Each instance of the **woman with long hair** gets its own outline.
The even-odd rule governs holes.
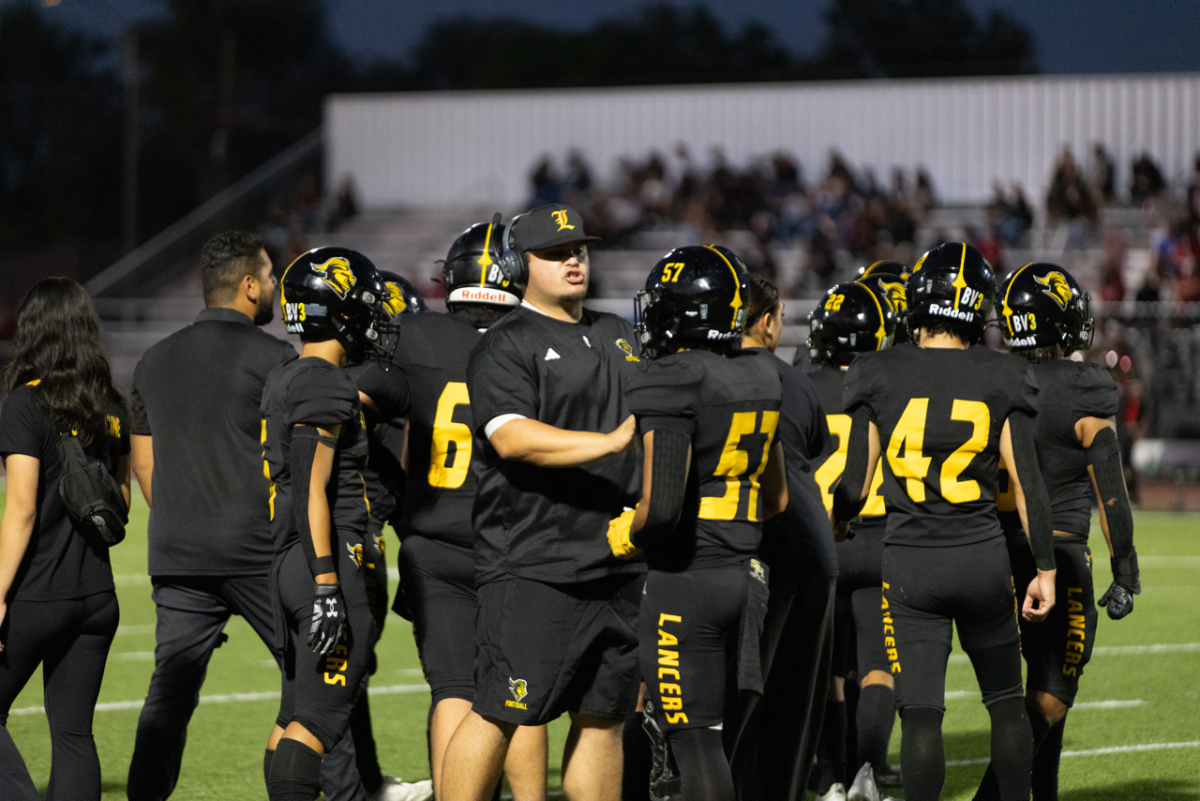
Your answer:
[[[67,278],[48,278],[34,285],[20,306],[14,358],[3,372],[3,386],[8,395],[0,412],[0,452],[7,470],[7,498],[0,526],[0,797],[7,801],[35,801],[40,797],[6,726],[12,704],[38,666],[43,666],[44,697],[54,753],[46,799],[100,799],[100,767],[92,732],[92,719],[107,656],[120,619],[107,548],[74,528],[57,488],[64,469],[57,450],[61,432],[74,431],[90,459],[99,460],[120,484],[127,504],[130,490],[128,416],[100,344],[99,320],[84,287]]]

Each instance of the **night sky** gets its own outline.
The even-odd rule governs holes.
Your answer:
[[[1044,73],[1073,74],[1200,71],[1200,0],[966,0],[978,13],[999,7],[1034,30],[1039,66]],[[512,16],[563,29],[586,27],[597,19],[624,15],[643,4],[640,0],[370,0],[326,0],[335,37],[359,60],[402,60],[428,23],[440,16],[476,14],[486,17]],[[703,0],[703,4],[728,25],[737,28],[751,19],[767,24],[785,45],[798,54],[810,55],[823,37],[821,13],[825,0]],[[45,11],[78,27],[105,36],[116,35],[128,22],[156,14],[162,6],[155,0],[43,0],[54,5]]]

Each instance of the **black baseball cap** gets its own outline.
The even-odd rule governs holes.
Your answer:
[[[510,223],[514,245],[520,251],[541,250],[565,244],[598,241],[599,237],[585,235],[582,216],[574,209],[564,204],[546,204],[530,210],[518,216]]]

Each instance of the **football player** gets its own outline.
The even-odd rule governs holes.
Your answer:
[[[865,268],[855,280],[871,288],[888,299],[891,304],[896,317],[895,344],[900,344],[909,341],[907,326],[907,297],[905,285],[909,275],[908,268],[900,262],[890,261],[879,261]]]
[[[739,259],[725,248],[692,246],[671,250],[653,269],[636,305],[643,358],[652,359],[646,370],[633,379],[626,394],[644,444],[642,501],[610,523],[608,538],[614,555],[625,559],[644,551],[649,570],[640,610],[639,631],[641,673],[646,680],[646,703],[669,744],[679,769],[682,796],[690,801],[733,801],[735,793],[721,728],[740,691],[763,692],[758,642],[767,606],[767,569],[756,557],[764,521],[784,509],[788,500],[782,448],[774,439],[781,407],[781,378],[765,349],[739,349],[746,314],[747,274]]]
[[[768,566],[770,597],[762,644],[765,691],[757,705],[751,697],[754,718],[742,720],[748,729],[735,743],[732,760],[734,776],[743,797],[800,798],[804,794],[820,734],[834,638],[833,605],[837,566],[829,518],[813,475],[812,465],[834,446],[816,388],[803,372],[777,357],[767,360],[781,374],[782,404],[776,437],[785,455],[789,502],[786,511],[766,524],[759,558]],[[746,332],[742,341],[742,348],[764,348],[773,354],[781,341],[784,308],[774,284],[754,274],[748,280]]]
[[[519,305],[522,291],[496,269],[504,226],[480,222],[465,230],[452,245],[442,268],[449,312],[402,316],[397,327],[402,344],[387,367],[369,363],[356,378],[363,402],[382,419],[407,418],[403,504],[396,529],[402,537],[400,556],[403,602],[410,614],[424,673],[431,689],[430,750],[435,792],[440,793],[444,756],[450,738],[471,707],[474,696],[476,586],[474,572],[472,510],[477,485],[471,470],[473,420],[466,382],[468,355],[488,328]],[[516,801],[545,797],[546,736],[544,727],[520,728],[506,759],[506,772]]]
[[[844,383],[843,409],[853,417],[846,466],[834,494],[834,515],[841,525],[854,518],[867,498],[878,461],[884,459],[883,488],[888,512],[883,557],[883,636],[902,721],[902,766],[907,800],[933,801],[939,797],[946,773],[941,731],[952,625],[973,664],[991,720],[992,763],[1003,800],[1029,798],[1032,734],[1023,699],[1019,632],[1014,610],[1014,590],[1003,535],[995,513],[999,457],[1004,457],[1038,571],[1028,587],[1021,614],[1028,620],[1044,620],[1055,604],[1055,566],[1048,500],[1034,445],[1037,384],[1027,361],[979,345],[996,292],[993,269],[973,246],[950,242],[931,249],[915,266],[908,285],[910,344],[859,355],[851,364]]]
[[[827,758],[822,761],[822,775],[817,794],[822,798],[878,801],[875,774],[887,772],[886,756],[895,714],[893,681],[886,655],[880,617],[885,506],[881,491],[883,476],[881,464],[873,474],[867,501],[851,525],[852,536],[836,544],[838,570],[832,698],[823,736]],[[843,379],[852,360],[860,353],[883,350],[893,343],[897,322],[889,296],[869,287],[876,275],[831,287],[810,316],[809,356],[818,369],[810,373],[828,417],[829,429],[837,439],[837,450],[815,470],[826,508],[832,511],[832,489],[841,476],[850,439],[851,419],[842,408]],[[857,743],[854,781],[846,794],[846,679],[855,664],[860,688],[856,718]]]
[[[363,254],[343,248],[321,247],[302,255],[287,268],[280,285],[280,299],[288,331],[302,337],[301,357],[270,372],[262,398],[264,468],[271,483],[270,505],[277,556],[271,572],[278,636],[284,638],[283,684],[279,716],[268,742],[267,790],[272,801],[310,801],[317,794],[322,758],[346,733],[354,704],[367,671],[374,626],[362,568],[369,513],[362,474],[368,448],[356,386],[341,368],[372,353],[388,327],[382,303],[387,291],[374,265]]]
[[[1001,287],[998,318],[1006,341],[1013,353],[1031,362],[1039,387],[1039,414],[1037,420],[1037,452],[1051,500],[1059,602],[1042,625],[1021,624],[1022,652],[1028,666],[1025,702],[1037,736],[1049,728],[1034,757],[1032,793],[1034,801],[1057,800],[1058,767],[1066,715],[1076,696],[1080,677],[1094,647],[1097,619],[1092,582],[1091,553],[1087,545],[1093,490],[1100,510],[1100,524],[1110,552],[1113,582],[1099,602],[1116,621],[1133,611],[1133,595],[1140,592],[1140,579],[1133,539],[1133,522],[1113,420],[1118,408],[1117,387],[1100,365],[1065,358],[1073,352],[1090,348],[1093,324],[1088,312],[1089,297],[1066,270],[1054,264],[1031,263],[1010,274]],[[1036,568],[1028,545],[1022,537],[1012,493],[1004,487],[998,499],[1001,523],[1007,535],[1014,579],[1019,595]],[[994,771],[988,770],[976,799],[997,799]]]

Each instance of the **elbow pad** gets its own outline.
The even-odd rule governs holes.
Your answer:
[[[869,457],[869,418],[865,409],[861,407],[854,412],[847,449],[846,464],[840,479],[833,493],[833,511],[836,521],[848,522],[858,515],[866,500],[862,497]]]
[[[654,430],[651,491],[646,521],[642,528],[630,536],[635,547],[644,549],[663,539],[673,531],[683,508],[687,482],[688,456],[691,440],[683,432],[667,428],[659,428]]]
[[[290,451],[290,467],[293,495],[293,512],[301,546],[314,577],[323,573],[336,572],[336,561],[331,557],[316,557],[308,511],[312,471],[317,449],[320,444],[336,449],[337,439],[319,434],[315,426],[301,425],[293,429]]]
[[[1054,540],[1050,500],[1040,469],[1036,449],[1036,423],[1032,418],[1017,410],[1009,418],[1012,447],[1016,470],[1024,496],[1029,530],[1028,534],[1037,569],[1046,571],[1055,569]]]
[[[1103,508],[1115,559],[1127,559],[1133,551],[1133,520],[1122,469],[1119,443],[1114,431],[1106,427],[1096,434],[1092,444],[1087,450],[1088,464],[1092,469],[1099,494],[1099,502]]]

